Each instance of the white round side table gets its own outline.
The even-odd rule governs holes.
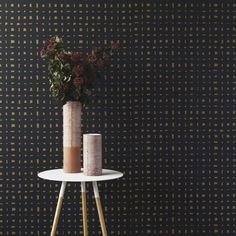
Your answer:
[[[88,236],[87,216],[86,197],[86,182],[92,182],[93,186],[94,194],[100,222],[103,236],[107,236],[107,232],[101,204],[97,183],[99,181],[105,181],[119,178],[123,176],[123,173],[114,170],[104,169],[102,171],[102,175],[98,176],[86,176],[82,173],[64,173],[63,169],[53,169],[38,173],[38,177],[42,178],[42,179],[54,181],[58,181],[62,182],[55,214],[52,227],[50,236],[55,236],[58,223],[63,200],[67,182],[80,182],[81,184],[82,205],[83,221],[83,226],[84,236]]]

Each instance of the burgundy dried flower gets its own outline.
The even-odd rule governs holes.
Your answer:
[[[82,81],[80,77],[78,79],[77,77],[73,80],[73,84],[76,88],[80,86],[81,84],[82,86]]]
[[[113,49],[115,49],[119,48],[119,44],[117,42],[113,42],[111,45],[112,50]]]
[[[83,66],[79,65],[78,65],[74,67],[72,72],[75,76],[76,77],[80,77],[84,70]]]
[[[65,59],[65,54],[62,52],[61,52],[57,54],[58,59],[63,60]]]
[[[88,58],[88,62],[93,64],[96,63],[97,59],[96,55],[89,55]]]
[[[55,48],[56,44],[53,42],[51,42],[47,47],[48,50],[53,50]]]
[[[49,39],[47,39],[44,44],[46,48],[47,47],[48,47],[49,44],[51,44],[51,40]]]
[[[40,55],[42,58],[46,57],[47,54],[45,49],[43,49],[40,51]]]
[[[67,93],[69,88],[68,89],[68,85],[64,84],[63,87],[63,92],[66,93]]]
[[[79,62],[81,59],[82,58],[80,53],[79,52],[75,52],[71,54],[70,58],[72,62]]]

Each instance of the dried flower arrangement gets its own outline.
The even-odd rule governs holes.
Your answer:
[[[54,98],[59,104],[64,105],[68,101],[78,101],[82,103],[86,103],[89,97],[94,94],[93,91],[93,83],[96,78],[99,77],[99,71],[100,69],[109,65],[109,61],[113,53],[114,49],[118,49],[118,43],[111,43],[110,47],[104,48],[93,48],[92,53],[88,55],[78,52],[70,52],[65,49],[62,39],[57,36],[55,36],[45,41],[44,46],[40,53],[40,57],[48,59],[49,63],[48,66],[49,74],[50,90]]]

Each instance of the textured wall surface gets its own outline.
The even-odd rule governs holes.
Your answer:
[[[236,151],[236,105],[235,53],[236,37],[236,3],[232,1],[164,1],[78,1],[74,0],[62,1],[11,1],[1,0],[0,5],[0,165],[0,235],[49,235],[60,184],[38,179],[37,172],[62,166],[62,109],[53,103],[49,94],[49,86],[47,78],[47,65],[38,56],[44,40],[56,34],[62,36],[71,50],[90,51],[92,44],[103,45],[111,40],[119,40],[122,45],[110,68],[96,84],[98,99],[84,109],[83,120],[83,132],[98,132],[103,133],[104,167],[122,171],[126,174],[122,179],[100,184],[103,203],[109,235],[145,236],[170,235],[236,235]],[[67,188],[57,235],[77,235],[82,233],[80,194],[80,184],[70,184]],[[99,235],[100,228],[91,189],[88,198],[90,235]]]

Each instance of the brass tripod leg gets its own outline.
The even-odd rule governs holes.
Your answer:
[[[96,202],[97,209],[99,217],[101,227],[102,231],[102,235],[105,236],[107,236],[107,231],[106,229],[104,217],[101,204],[99,193],[98,189],[97,182],[93,182],[93,186],[94,194]]]
[[[87,219],[87,214],[86,199],[86,187],[85,182],[81,182],[81,189],[82,201],[82,205],[83,221],[83,226],[84,236],[88,236],[88,232]]]
[[[52,228],[50,236],[55,236],[56,234],[57,227],[59,219],[61,209],[64,196],[64,194],[66,186],[66,182],[63,181],[61,187],[60,191],[57,205],[55,214]]]

